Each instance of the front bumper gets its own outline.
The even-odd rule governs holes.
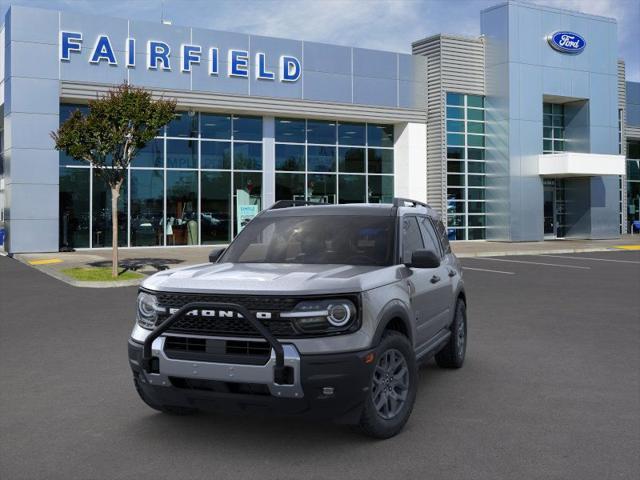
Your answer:
[[[300,414],[316,418],[332,418],[348,423],[356,423],[369,388],[373,363],[365,363],[367,356],[373,350],[335,354],[301,355],[293,344],[282,344],[284,355],[284,365],[290,373],[289,384],[278,384],[274,378],[275,352],[271,351],[271,357],[265,365],[253,365],[195,361],[170,358],[162,351],[166,337],[162,336],[155,339],[152,346],[152,356],[158,359],[157,373],[150,373],[143,368],[143,345],[130,339],[128,347],[130,366],[145,394],[161,405],[189,407],[217,411],[254,411],[278,414]]]

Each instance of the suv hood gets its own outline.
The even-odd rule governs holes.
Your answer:
[[[159,272],[144,281],[141,286],[151,290],[205,293],[244,293],[253,295],[260,294],[296,294],[307,295],[331,293],[352,293],[364,291],[397,281],[398,277],[397,266],[384,267],[374,266],[358,266],[340,265],[236,263],[222,263],[220,264],[205,264]]]

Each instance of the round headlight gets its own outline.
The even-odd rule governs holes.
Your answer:
[[[158,307],[156,297],[150,294],[144,292],[140,292],[137,299],[137,321],[140,326],[147,329],[152,329],[155,327],[157,319],[157,309]]]
[[[328,313],[327,319],[331,325],[338,327],[344,326],[350,321],[351,317],[351,310],[347,304],[343,304],[330,304],[327,309]]]

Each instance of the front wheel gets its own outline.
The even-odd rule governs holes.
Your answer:
[[[435,358],[436,362],[439,367],[456,369],[462,367],[465,358],[467,339],[467,325],[466,304],[462,299],[458,299],[456,305],[455,317],[450,327],[451,335],[445,347],[436,354]]]
[[[411,344],[405,336],[399,333],[391,331],[385,334],[376,352],[376,364],[372,373],[371,383],[359,424],[362,431],[366,434],[375,438],[385,439],[394,436],[401,431],[410,416],[415,400],[417,389],[417,371],[415,358]]]

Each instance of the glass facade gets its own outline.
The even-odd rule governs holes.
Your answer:
[[[633,232],[633,228],[634,222],[640,222],[640,140],[628,140],[627,145],[626,159],[627,174],[626,178],[627,182],[627,233]],[[635,231],[637,233],[640,229],[640,224],[636,223],[638,226]]]
[[[447,210],[448,236],[450,240],[480,240],[486,238],[485,179],[485,120],[484,97],[458,93],[448,92],[446,96],[447,173]]]
[[[119,246],[162,246],[228,243],[237,230],[234,226],[238,208],[249,206],[258,212],[262,207],[262,118],[255,116],[241,116],[192,112],[179,112],[171,123],[135,157],[122,189],[118,207],[119,227]],[[112,245],[111,210],[111,192],[96,170],[85,162],[79,162],[60,153],[60,245],[73,248],[108,247]],[[86,112],[86,106],[62,104],[60,118],[61,123],[76,109]]]
[[[543,103],[543,154],[557,153],[565,151],[565,124],[564,105],[560,104],[546,103]]]
[[[139,152],[132,163],[121,191],[118,208],[120,246],[165,246],[228,243],[246,219],[240,213],[240,208],[257,213],[263,206],[263,122],[261,117],[179,111],[173,121]],[[275,120],[275,199],[304,199],[332,203],[391,202],[394,192],[394,125],[279,118]],[[111,243],[111,192],[96,170],[85,162],[78,162],[60,152],[60,245],[73,248],[110,247]],[[77,108],[86,112],[86,106],[61,104],[61,122]]]
[[[288,118],[275,118],[275,186],[276,200],[306,200],[331,203],[390,203],[393,197],[394,143],[393,125],[389,125]]]

